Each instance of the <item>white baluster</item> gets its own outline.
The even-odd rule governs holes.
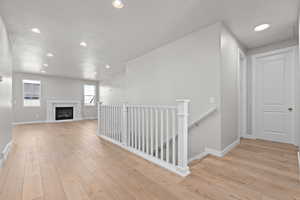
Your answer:
[[[122,109],[122,115],[123,113],[122,120],[122,126],[123,124],[122,131],[122,140],[124,145],[126,146],[128,145],[127,142],[127,129],[128,131],[127,125],[128,121],[127,123],[128,112],[128,108],[126,104],[123,104]]]
[[[177,107],[178,113],[177,112],[178,118],[178,165],[183,173],[188,173],[189,171],[187,163],[188,165],[188,112],[189,100],[177,100],[178,104],[178,109]]]
[[[115,118],[114,120],[115,116],[115,106],[112,105],[111,107],[112,121],[112,139],[115,140]]]
[[[144,122],[145,118],[145,111],[143,107],[141,107],[141,116],[142,114],[141,123],[141,128],[142,126],[141,133],[142,141],[141,145],[142,143],[142,148],[141,148],[144,153],[145,153],[145,120]]]
[[[155,111],[155,141],[156,139],[155,144],[155,153],[156,151],[155,155],[156,153],[156,158],[158,158],[158,153],[159,155],[158,148],[158,112],[156,108]]]
[[[129,112],[129,116],[128,120],[129,118],[130,133],[130,147],[132,147],[133,143],[133,113],[131,105],[128,110]]]
[[[106,120],[106,116],[107,118],[106,113],[106,106],[104,106],[102,107],[103,111],[104,115],[103,113],[103,118],[102,118],[104,126],[104,130],[103,135],[107,136],[106,135],[106,126],[107,128]]]
[[[109,111],[110,115],[110,136],[113,140],[113,111],[112,106],[109,107],[110,113]]]
[[[101,121],[102,115],[101,110],[102,112],[101,106],[101,102],[98,102],[97,105],[97,112],[98,110],[97,115],[98,119],[97,123],[98,121],[97,131],[96,135],[100,136],[102,132],[102,128]]]
[[[137,111],[138,113],[137,108],[136,106],[134,109],[135,113],[134,111],[134,116],[135,120],[134,118],[135,128],[135,132],[134,130],[135,138],[135,144],[134,145],[136,150],[138,148],[137,143],[138,138],[137,137],[138,126],[137,125]]]
[[[160,129],[161,127],[160,133],[161,131],[160,138],[160,144],[161,142],[160,147],[160,156],[161,160],[164,160],[163,156],[164,148],[164,110],[162,107],[161,112],[161,118]]]
[[[105,121],[106,115],[105,111],[105,107],[103,104],[102,109],[103,114],[102,117],[103,129],[103,133],[101,134],[105,135],[106,131],[106,119]]]
[[[169,164],[169,140],[170,142],[169,137],[169,109],[167,109],[166,112],[166,160]]]
[[[147,107],[145,110],[145,115],[146,129],[146,153],[149,154],[149,122],[150,124],[149,117],[149,110]]]
[[[153,114],[153,110],[154,109],[150,108],[150,148],[151,156],[153,156],[153,148],[154,142],[153,143],[154,131]]]
[[[172,115],[172,127],[173,125],[172,132],[172,159],[173,165],[176,165],[176,145],[175,147],[176,143],[176,117],[175,110],[173,110]]]
[[[106,118],[105,116],[106,128],[106,134],[105,134],[108,138],[109,134],[108,136],[109,130],[109,119],[108,106],[105,106]]]
[[[141,108],[142,107],[138,106],[138,148],[139,152],[141,149],[141,145],[142,147],[141,142],[141,134],[142,136],[141,132],[142,128],[141,123]]]

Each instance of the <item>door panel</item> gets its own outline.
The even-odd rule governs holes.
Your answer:
[[[293,107],[292,92],[293,94],[292,86],[293,82],[292,75],[292,52],[285,52],[278,54],[272,54],[256,58],[255,63],[255,97],[256,127],[255,129],[257,138],[280,142],[292,143],[292,121],[293,113],[287,109]]]

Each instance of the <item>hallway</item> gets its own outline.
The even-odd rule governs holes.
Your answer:
[[[173,200],[206,199],[221,200],[228,199],[279,200],[300,199],[300,185],[298,174],[296,147],[286,144],[275,143],[257,140],[242,139],[240,145],[229,153],[223,158],[209,156],[200,161],[194,161],[190,166],[192,174],[185,179],[173,174],[115,146],[98,138],[95,134],[97,121],[82,121],[80,122],[49,124],[24,125],[16,126],[13,133],[14,144],[6,164],[0,171],[0,200],[64,200],[123,199],[144,199],[168,199]]]

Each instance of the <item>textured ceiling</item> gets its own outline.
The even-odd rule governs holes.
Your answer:
[[[111,0],[54,0],[48,1],[26,0],[0,0],[0,13],[6,23],[13,46],[14,64],[14,70],[33,73],[41,73],[43,63],[48,63],[49,67],[45,69],[47,74],[74,77],[88,79],[105,79],[123,70],[125,62],[199,28],[223,20],[244,46],[249,49],[284,40],[292,39],[297,37],[296,29],[299,0],[146,0],[125,0],[126,6],[122,9],[115,9],[111,4]],[[254,26],[263,23],[271,23],[271,28],[266,31],[258,33],[253,31]],[[41,34],[32,33],[30,29],[36,27],[41,30]],[[44,55],[48,52],[54,53],[54,57],[49,58]],[[80,41],[84,41],[89,45],[85,47],[79,46]],[[106,63],[112,66],[109,70],[105,68]]]

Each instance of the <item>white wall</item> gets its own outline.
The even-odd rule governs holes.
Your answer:
[[[300,48],[299,50],[300,46],[300,14],[299,12],[298,25],[299,23],[298,28],[298,46],[298,61],[296,69],[296,79],[295,77],[296,83],[296,88],[295,86],[296,92],[296,127],[296,139],[298,139],[298,146],[300,150],[300,147],[300,112]]]
[[[239,84],[240,79],[239,74],[239,51],[243,51],[242,47],[239,44],[235,37],[230,33],[226,27],[223,27],[221,33],[221,61],[222,59],[221,68],[221,121],[222,149],[226,148],[229,145],[238,140],[240,135],[239,131],[239,91]]]
[[[12,136],[11,137],[12,129],[11,125],[12,119],[12,106],[11,102],[12,98],[12,77],[11,79],[12,64],[10,50],[10,46],[5,26],[0,16],[0,75],[3,79],[0,83],[0,164],[3,157],[2,153],[5,147],[11,140]]]
[[[154,50],[145,55],[138,58],[127,63],[127,71],[123,78],[115,80],[111,85],[110,97],[106,97],[106,103],[116,103],[112,100],[114,95],[123,101],[135,104],[151,104],[176,105],[176,99],[186,98],[191,100],[190,113],[190,121],[196,120],[213,105],[209,102],[210,97],[214,97],[217,104],[220,102],[220,34],[221,24],[219,23],[189,34],[189,35]],[[190,146],[194,146],[189,150],[189,157],[194,156],[203,151],[205,147],[220,149],[221,140],[220,133],[220,115],[218,112],[205,120],[198,129],[196,128],[190,132],[189,137]],[[120,90],[123,88],[125,94],[123,98],[119,98]],[[107,82],[102,85],[109,85]]]
[[[126,96],[125,92],[126,88],[126,76],[124,76],[124,72],[123,74],[120,74],[114,77],[108,81],[100,82],[100,102],[102,102],[104,104],[117,104],[122,103],[126,101]]]
[[[189,133],[189,157],[192,157],[204,151],[205,147],[214,149],[220,151],[238,139],[238,98],[237,75],[239,59],[238,54],[239,44],[228,30],[220,22],[192,33],[180,39],[165,45],[127,63],[127,72],[122,76],[102,84],[110,88],[103,98],[105,104],[127,102],[134,104],[161,104],[174,105],[176,99],[191,99],[189,122],[200,119],[198,118],[214,105],[210,101],[211,97],[215,99],[215,104],[219,105],[219,110],[201,123],[199,127],[192,129]]]
[[[90,84],[94,85],[98,87],[98,81],[89,81],[77,79],[65,78],[50,76],[46,76],[33,74],[21,73],[13,72],[13,92],[14,114],[14,122],[24,122],[41,121],[45,121],[47,118],[46,111],[47,113],[47,106],[46,104],[47,100],[51,100],[55,99],[60,100],[75,100],[83,102],[83,90],[84,84]],[[23,107],[23,89],[22,80],[24,79],[41,80],[41,96],[41,107]],[[97,118],[97,110],[96,106],[84,106],[82,103],[82,118]]]

